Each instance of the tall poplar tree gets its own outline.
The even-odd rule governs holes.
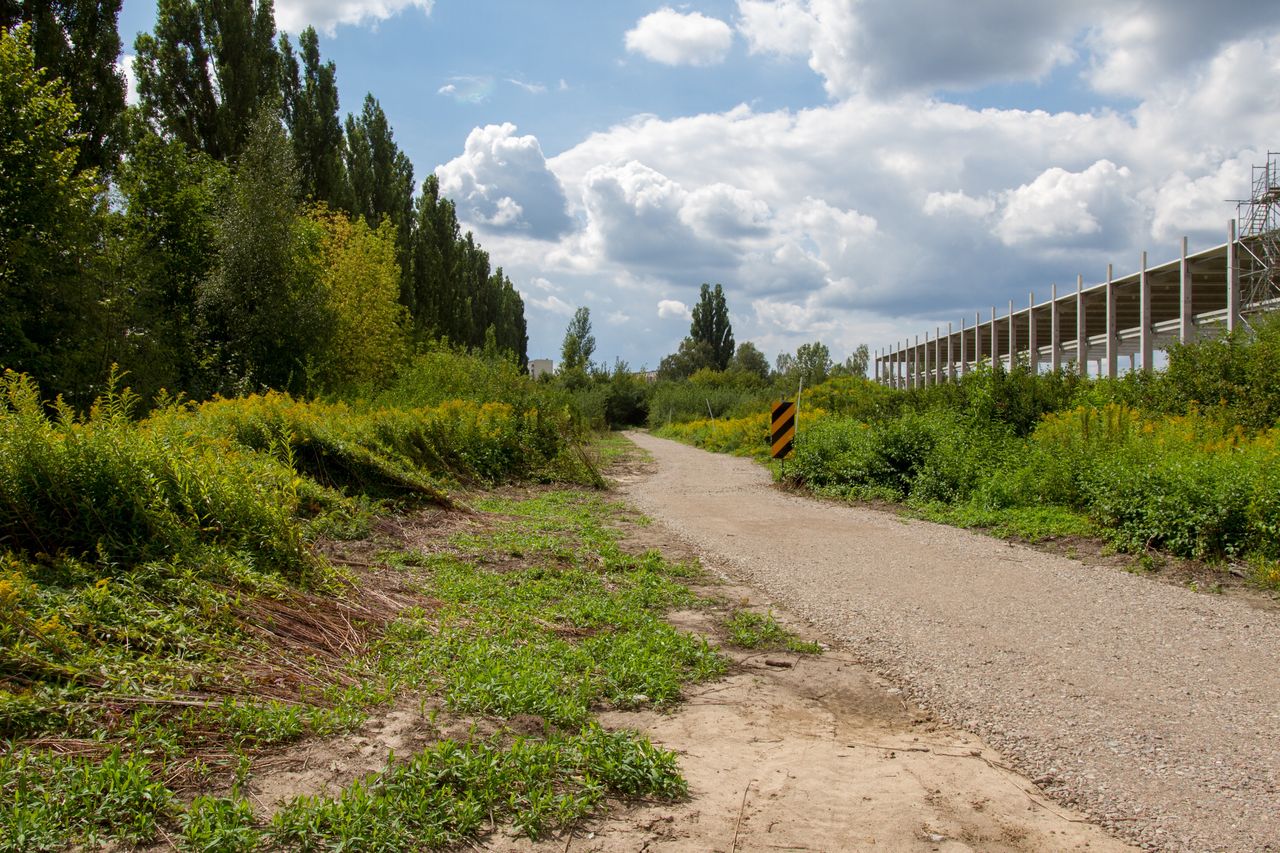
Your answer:
[[[314,27],[307,27],[299,37],[299,53],[295,54],[287,35],[280,36],[282,67],[283,114],[293,142],[303,197],[327,203],[330,207],[350,211],[354,205],[344,159],[345,139],[339,113],[339,99],[336,80],[336,68],[333,62],[321,63],[318,38]]]
[[[704,342],[710,347],[715,369],[722,370],[727,368],[734,354],[734,339],[722,285],[717,283],[712,291],[710,284],[702,283],[700,290],[699,302],[693,308],[690,336],[694,342]]]
[[[352,212],[365,217],[371,227],[377,227],[385,216],[391,220],[396,234],[398,254],[397,259],[403,272],[410,269],[410,239],[413,209],[413,167],[407,155],[399,149],[386,116],[379,103],[372,95],[367,94],[359,116],[349,115],[346,121],[346,164],[353,195]],[[410,274],[402,276],[401,301],[414,313],[417,307],[410,303],[413,295]]]
[[[273,0],[159,0],[154,34],[141,33],[135,41],[136,60],[134,65],[142,111],[150,123],[166,137],[176,139],[219,160],[230,160],[240,152],[248,138],[260,106],[274,103],[280,90],[280,57],[276,50]]]

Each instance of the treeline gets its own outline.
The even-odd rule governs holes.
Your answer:
[[[766,409],[769,400],[795,395],[801,387],[812,388],[834,377],[865,377],[870,352],[862,344],[842,363],[834,363],[828,347],[819,340],[801,345],[794,353],[780,353],[773,368],[762,351],[749,340],[736,345],[723,285],[703,283],[691,314],[690,331],[675,352],[664,357],[654,374],[637,374],[621,359],[612,366],[592,363],[595,347],[588,307],[579,307],[567,327],[562,345],[560,367],[553,381],[573,392],[582,421],[615,428],[645,424],[655,426],[705,417],[739,416]]]
[[[412,355],[437,341],[506,353],[523,366],[527,360],[527,333],[522,299],[503,271],[461,226],[433,174],[416,193],[413,165],[398,145],[379,102],[369,94],[359,113],[340,118],[335,64],[322,59],[315,30],[307,28],[295,44],[276,31],[271,0],[160,0],[154,32],[139,34],[135,44],[139,105],[126,107],[116,0],[46,0],[0,4],[0,106],[6,118],[0,130],[0,366],[34,376],[44,392],[84,407],[100,392],[113,363],[128,371],[128,383],[147,399],[161,388],[199,398],[265,388],[302,392],[365,390],[383,386]]]

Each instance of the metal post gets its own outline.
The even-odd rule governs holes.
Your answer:
[[[1240,319],[1240,293],[1239,266],[1237,242],[1237,224],[1235,219],[1231,219],[1229,225],[1229,237],[1227,249],[1227,332],[1235,332]]]
[[[1077,314],[1077,355],[1076,359],[1077,365],[1077,371],[1080,376],[1087,376],[1088,348],[1087,323],[1086,318],[1082,275],[1078,275],[1077,280],[1076,302]]]
[[[1188,256],[1188,238],[1184,236],[1181,242],[1180,285],[1180,311],[1179,342],[1185,344],[1190,343],[1193,336],[1193,311],[1192,288],[1193,283]]]
[[[1057,373],[1061,368],[1061,349],[1060,306],[1058,301],[1056,283],[1051,285],[1051,346],[1050,363],[1052,372]]]
[[[1106,294],[1106,377],[1115,379],[1118,369],[1118,360],[1117,312],[1116,291],[1113,279],[1113,266],[1109,263],[1107,269]]]
[[[1144,372],[1150,372],[1153,368],[1153,335],[1151,309],[1151,294],[1150,281],[1147,269],[1147,252],[1143,251],[1141,258],[1141,269],[1139,277],[1140,297],[1140,339],[1141,365]]]

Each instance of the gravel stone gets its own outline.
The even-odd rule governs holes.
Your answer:
[[[1280,619],[1241,600],[1196,592],[929,522],[904,520],[883,512],[810,500],[772,489],[767,471],[748,460],[713,454],[635,432],[631,440],[654,456],[657,472],[622,485],[633,503],[737,575],[829,634],[931,711],[982,736],[1057,801],[1082,809],[1119,835],[1148,849],[1202,851],[1280,850]]]

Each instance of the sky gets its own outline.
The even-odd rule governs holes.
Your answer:
[[[290,34],[315,25],[324,57],[336,61],[343,113],[358,111],[367,91],[379,99],[419,180],[434,171],[469,228],[524,295],[532,358],[558,358],[566,325],[577,306],[590,308],[598,361],[652,368],[685,337],[701,282],[723,283],[737,342],[752,341],[770,357],[820,339],[838,362],[863,343],[876,349],[1028,297],[1047,298],[1051,286],[1102,281],[1109,262],[1120,275],[1136,270],[1144,249],[1156,264],[1176,257],[1183,234],[1195,251],[1225,242],[1235,200],[1248,194],[1252,167],[1280,146],[1280,4],[1272,0],[1080,0],[1054,4],[1004,0],[702,0],[687,3],[458,0],[277,0],[277,25]],[[120,23],[127,63],[134,35],[154,25],[155,2],[124,0]]]

